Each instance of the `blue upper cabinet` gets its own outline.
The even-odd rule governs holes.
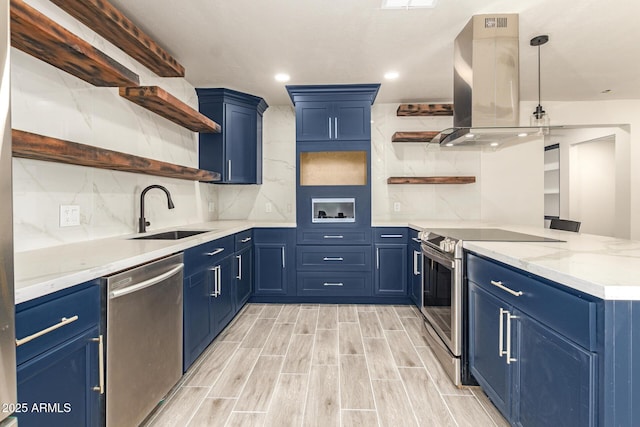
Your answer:
[[[262,98],[228,89],[208,89],[202,88],[197,90],[200,112],[220,124],[223,132],[216,134],[209,134],[201,133],[199,137],[199,168],[221,173],[221,180],[217,183],[234,184],[262,184],[262,116],[268,106]]]
[[[371,114],[370,109],[379,88],[379,84],[370,84],[366,85],[297,86],[286,86],[296,109],[296,138],[298,142],[313,141],[358,141],[369,140],[371,135]]]

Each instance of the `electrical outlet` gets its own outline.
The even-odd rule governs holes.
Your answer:
[[[268,202],[265,205],[265,212],[270,213],[272,212],[272,203]]]
[[[215,203],[213,202],[208,202],[208,212],[213,213],[211,212],[215,212]]]
[[[393,208],[394,210],[394,212],[400,212],[401,210],[401,203],[399,202],[394,202]]]
[[[60,227],[76,226],[80,225],[80,207],[77,205],[60,205],[60,212],[59,223]]]

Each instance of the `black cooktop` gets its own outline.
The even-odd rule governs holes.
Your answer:
[[[427,229],[427,231],[437,234],[441,236],[464,241],[494,241],[517,242],[563,242],[562,240],[510,231],[501,229],[491,228],[447,228],[445,229]]]

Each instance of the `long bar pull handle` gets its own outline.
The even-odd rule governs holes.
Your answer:
[[[221,295],[221,267],[219,264],[217,267],[217,294],[218,296]]]
[[[324,284],[323,282],[323,286],[344,286],[344,284],[342,283],[331,283],[325,282]]]
[[[417,243],[421,243],[421,240],[418,238],[414,238],[416,237],[412,238],[413,241]]]
[[[232,168],[232,160],[229,159],[228,162],[228,181],[231,181],[232,179],[232,172],[231,174]]]
[[[252,240],[252,238],[251,237],[247,237],[247,238],[241,240],[241,243],[246,243]]]
[[[99,385],[92,388],[93,391],[99,392],[99,394],[104,394],[105,389],[104,384],[105,380],[104,375],[104,345],[103,334],[96,338],[92,338],[91,341],[98,342],[98,348],[99,356],[98,361],[99,367],[98,365],[99,373]]]
[[[500,307],[499,320],[499,357],[501,357],[507,353],[504,350],[504,330],[503,321],[504,315],[507,311],[501,308]]]
[[[419,261],[419,257],[421,254],[421,252],[419,251],[414,251],[416,250],[413,251],[414,255],[414,260],[413,264],[414,268],[413,274],[416,276],[420,275],[419,266],[418,268]]]
[[[281,249],[282,255],[282,269],[284,269],[286,268],[285,255],[285,249],[284,245]]]
[[[323,261],[344,261],[344,258],[342,257],[325,257],[324,256]]]
[[[335,134],[335,139],[338,139],[338,119],[336,116],[334,119],[335,127],[335,131],[334,136]]]
[[[323,238],[326,239],[342,239],[345,237],[342,235],[324,235]]]
[[[205,253],[205,255],[210,256],[214,256],[224,251],[226,249],[222,248],[218,248],[213,251],[214,252]]]
[[[523,295],[523,291],[515,291],[503,285],[502,281],[497,281],[491,280],[490,283],[495,286],[517,297]]]
[[[219,265],[214,267],[209,270],[213,273],[213,289],[211,294],[209,294],[210,297],[217,298],[219,294],[218,293],[218,269]]]
[[[517,361],[517,359],[511,357],[511,320],[513,319],[517,319],[517,317],[512,315],[507,311],[506,310],[507,320],[506,333],[507,337],[506,350],[506,358],[507,364],[510,364]]]
[[[332,128],[331,117],[328,118],[329,135],[329,139],[332,139]]]
[[[239,280],[242,280],[242,255],[241,255],[236,256],[236,257],[238,261],[238,275],[235,277]]]
[[[400,238],[405,237],[401,234],[381,234],[380,237],[383,238]]]
[[[109,297],[111,299],[117,298],[146,288],[157,284],[161,282],[183,270],[184,264],[180,263],[175,267],[170,270],[155,277],[144,281],[139,283],[135,285],[112,291],[110,292]]]
[[[33,334],[21,339],[16,339],[16,345],[17,347],[29,342],[37,338],[53,331],[73,322],[79,319],[77,314],[69,318],[63,317],[60,322]]]
[[[376,269],[379,269],[379,260],[380,262],[379,248],[376,248]]]

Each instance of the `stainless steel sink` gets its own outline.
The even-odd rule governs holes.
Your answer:
[[[177,240],[208,232],[213,230],[177,230],[173,231],[164,232],[153,234],[132,238],[132,240]]]

